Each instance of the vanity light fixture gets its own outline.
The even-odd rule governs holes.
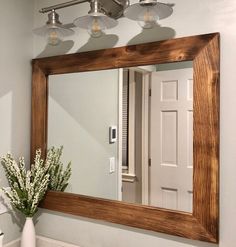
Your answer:
[[[118,21],[114,19],[107,16],[103,10],[102,12],[101,4],[97,1],[99,0],[92,0],[91,3],[91,9],[88,14],[88,15],[77,18],[74,22],[75,25],[81,28],[86,29],[87,29],[89,33],[91,36],[96,38],[102,36],[104,30],[112,28],[118,25]]]
[[[168,4],[161,3],[156,0],[140,0],[139,3],[134,4],[125,9],[124,14],[124,16],[132,20],[138,21],[139,24],[142,28],[147,29],[153,28],[156,24],[158,20],[166,18],[170,16],[173,12],[172,5]]]
[[[138,21],[142,28],[152,28],[156,24],[157,20],[163,19],[168,17],[173,13],[172,4],[167,4],[161,3],[156,0],[140,0],[139,3],[134,4],[130,5],[130,0],[73,0],[71,1],[40,9],[40,13],[45,13],[50,12],[48,15],[48,20],[45,26],[35,29],[34,33],[48,38],[48,44],[53,45],[57,45],[61,42],[62,38],[70,35],[75,34],[73,30],[64,26],[59,20],[59,16],[56,12],[56,10],[86,2],[90,3],[91,9],[87,15],[78,18],[73,21],[74,25],[79,27],[83,29],[87,29],[90,35],[97,38],[103,34],[105,29],[109,29],[115,27],[118,23],[117,19],[124,16],[132,20]]]
[[[71,29],[63,27],[62,23],[59,20],[59,16],[53,8],[48,15],[48,20],[45,26],[33,30],[34,33],[41,36],[46,36],[48,44],[51,45],[55,46],[59,44],[62,41],[63,37],[69,36],[75,33],[74,32],[72,29]]]

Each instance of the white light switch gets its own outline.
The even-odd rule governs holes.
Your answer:
[[[110,174],[115,172],[116,165],[115,162],[115,157],[111,157],[110,159],[109,157],[110,167]]]

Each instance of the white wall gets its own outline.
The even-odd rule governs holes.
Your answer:
[[[25,156],[27,163],[29,160],[30,136],[30,106],[31,76],[31,70],[30,61],[33,55],[33,39],[31,31],[33,24],[33,1],[29,0],[0,0],[0,28],[1,32],[0,39],[0,117],[0,156],[4,155],[7,151],[11,151],[16,157],[20,155]],[[11,241],[19,236],[19,228],[15,219],[8,214],[0,215],[0,228],[5,232],[5,242]],[[0,169],[0,186],[7,184],[2,169]]]
[[[118,199],[118,166],[116,166],[116,172],[110,173],[109,157],[114,157],[117,161],[117,143],[109,144],[109,127],[117,124],[118,118],[118,90],[119,72],[116,68],[115,70],[108,70],[69,74],[63,75],[54,75],[49,77],[49,107],[48,122],[49,126],[48,139],[48,146],[64,146],[62,159],[66,165],[70,160],[72,163],[72,175],[69,181],[68,192],[85,195],[109,199]]]
[[[221,189],[220,200],[221,204],[220,229],[220,247],[231,247],[235,246],[236,240],[236,233],[235,235],[236,223],[235,219],[236,213],[236,198],[235,194],[236,182],[236,126],[236,111],[233,110],[236,103],[236,75],[235,71],[236,17],[236,4],[235,0],[207,0],[203,1],[195,0],[174,0],[170,2],[177,4],[174,8],[174,14],[169,18],[161,22],[163,29],[148,30],[140,34],[140,29],[136,23],[123,19],[120,20],[120,25],[112,31],[109,31],[110,35],[99,40],[90,40],[89,44],[85,44],[88,39],[88,35],[83,31],[78,32],[73,38],[73,40],[65,42],[62,47],[50,49],[43,52],[44,47],[43,40],[35,39],[35,56],[41,55],[50,55],[58,53],[71,52],[75,52],[78,50],[88,50],[110,46],[114,44],[120,46],[136,42],[144,42],[156,40],[160,38],[164,39],[173,36],[173,28],[177,37],[206,33],[219,31],[221,34],[221,147],[220,151],[221,159]],[[47,212],[43,212],[37,225],[37,233],[57,239],[79,244],[85,247],[121,247],[132,246],[141,247],[145,246],[152,247],[160,246],[165,247],[170,247],[211,246],[211,245],[155,233],[89,220]],[[82,13],[87,8],[84,3],[84,7],[64,9],[60,11],[65,22],[69,22]],[[64,1],[54,0],[36,0],[35,18],[37,26],[42,25],[45,21],[42,15],[38,15],[37,10],[41,7]],[[116,38],[112,33],[116,34],[119,40],[115,44]]]

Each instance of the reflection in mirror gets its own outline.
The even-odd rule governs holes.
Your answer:
[[[123,91],[123,147],[122,151],[123,179],[123,190],[122,197],[124,201],[136,203],[140,203],[163,208],[192,212],[193,143],[193,75],[192,62],[181,62],[183,63],[163,64],[138,68],[132,68],[124,70]]]
[[[67,192],[110,199],[118,199],[118,180],[117,167],[114,172],[110,172],[109,167],[109,158],[114,157],[117,161],[117,143],[109,144],[109,126],[116,125],[118,116],[117,112],[118,88],[118,70],[108,70],[104,71],[89,72],[61,75],[54,75],[49,77],[49,98],[48,121],[48,147],[64,145],[63,156],[62,158],[65,163],[72,162],[72,173],[67,190]]]
[[[64,146],[63,161],[67,163],[72,160],[72,174],[67,192],[109,199],[120,200],[132,203],[144,204],[164,208],[188,212],[192,212],[193,142],[193,75],[192,62],[181,62],[177,63],[153,65],[141,67],[88,72],[49,76],[48,141],[48,146]],[[110,132],[111,127],[117,127],[117,131]]]

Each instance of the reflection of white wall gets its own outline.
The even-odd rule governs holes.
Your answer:
[[[236,158],[236,111],[231,109],[236,105],[236,82],[235,63],[236,25],[236,0],[207,0],[203,1],[195,0],[173,0],[167,1],[175,4],[173,15],[169,18],[160,21],[161,27],[170,27],[175,29],[177,37],[213,32],[221,32],[221,140],[221,147],[220,151],[221,161],[221,191],[220,196],[221,200],[220,233],[220,247],[233,247],[236,242],[236,223],[233,217],[236,215],[236,198],[235,194],[236,182],[235,176],[236,172],[236,168],[235,164]],[[100,221],[87,221],[87,220],[44,211],[40,217],[37,229],[38,233],[50,237],[67,241],[72,242],[85,247],[126,247],[130,246],[141,247],[145,246],[150,247],[155,247],[159,246],[164,247],[205,247],[216,246],[206,243],[206,244],[198,242],[151,232],[133,229],[127,227],[101,223]],[[135,21],[130,21],[125,18],[121,18],[117,27],[111,30],[107,30],[107,34],[117,34],[119,39],[116,45],[119,46],[126,45],[130,40],[139,35],[139,39],[135,40],[143,43],[160,39],[164,39],[168,36],[160,29],[148,30],[141,34],[141,29]],[[35,26],[39,26],[44,24],[46,20],[46,16],[38,13],[38,8],[65,1],[61,0],[35,0]],[[69,8],[60,11],[62,21],[66,23],[70,22],[76,17],[80,15],[84,15],[88,9],[86,4],[83,5],[87,7]],[[77,28],[76,35],[67,39],[75,41],[75,43],[72,49],[65,52],[75,52],[86,43],[89,38],[85,30]],[[108,37],[106,41],[103,37],[102,42],[98,39],[94,41],[92,45],[87,49],[95,49],[103,47],[109,47],[111,39]],[[41,53],[45,46],[42,40],[35,37],[35,56]],[[63,52],[63,47],[57,48],[50,48],[51,53]],[[138,2],[138,0],[132,0],[131,2]]]
[[[51,76],[49,80],[49,112],[48,145],[51,146],[64,146],[63,159],[65,162],[72,161],[72,176],[68,190],[74,193],[112,199],[117,199],[117,172],[109,174],[109,157],[117,157],[117,144],[109,144],[109,126],[117,124],[118,111],[117,103],[118,97],[118,70],[108,70],[106,71],[100,71]]]

